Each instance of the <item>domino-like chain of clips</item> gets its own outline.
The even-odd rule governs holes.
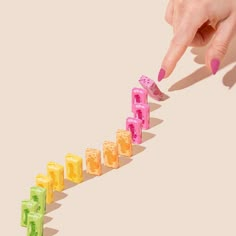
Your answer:
[[[139,82],[143,88],[132,88],[132,107],[133,117],[128,117],[126,120],[126,129],[117,131],[116,136],[116,142],[105,141],[103,144],[103,153],[104,165],[111,168],[119,168],[119,156],[132,157],[132,144],[142,144],[142,129],[149,129],[150,125],[150,108],[148,102],[148,96],[160,102],[163,98],[163,94],[153,80],[145,76],[141,76]],[[21,226],[27,227],[27,236],[43,236],[43,219],[46,212],[46,204],[51,204],[54,200],[54,191],[58,191],[60,192],[64,190],[64,167],[61,165],[54,162],[49,162],[47,165],[47,175],[40,174],[36,176],[36,186],[30,188],[30,200],[24,200],[21,204]],[[81,157],[71,154],[67,154],[65,158],[66,164],[66,178],[70,181],[78,184],[83,181],[83,160]],[[86,151],[86,171],[88,174],[100,176],[102,174],[101,155],[101,150],[89,148]]]

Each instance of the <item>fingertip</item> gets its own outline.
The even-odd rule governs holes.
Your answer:
[[[158,82],[160,82],[164,79],[166,74],[166,70],[163,68],[162,67],[159,71],[158,76]]]
[[[219,71],[222,58],[219,57],[211,53],[211,51],[208,51],[206,55],[206,64],[210,71],[211,71],[212,75],[218,74],[216,73]]]
[[[218,72],[220,65],[220,60],[216,58],[213,58],[211,61],[210,66],[211,64],[211,70],[213,75],[214,75]]]
[[[232,16],[227,19],[219,23],[217,30],[213,39],[207,51],[206,56],[206,63],[214,76],[220,68],[220,64],[223,59],[225,56],[228,50],[229,45],[232,39],[235,32],[235,27],[232,21]]]

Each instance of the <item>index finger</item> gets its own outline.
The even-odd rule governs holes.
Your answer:
[[[182,19],[174,36],[171,42],[168,50],[166,54],[162,63],[161,69],[158,76],[158,81],[160,81],[164,78],[169,76],[172,72],[176,66],[177,63],[183,55],[189,45],[190,45],[194,38],[196,33],[201,25],[206,21],[205,17],[203,17],[200,14],[197,18],[195,14],[193,17],[193,14],[187,13]]]

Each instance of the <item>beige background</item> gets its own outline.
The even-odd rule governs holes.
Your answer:
[[[47,162],[52,160],[64,164],[64,156],[68,151],[84,157],[84,150],[88,147],[101,148],[103,140],[114,140],[116,129],[124,127],[126,117],[131,115],[130,104],[130,92],[133,87],[139,86],[138,80],[142,73],[156,80],[160,64],[172,35],[172,29],[164,22],[164,13],[167,1],[123,1],[10,1],[0,2],[0,104],[1,114],[0,118],[1,196],[1,235],[26,235],[26,229],[20,227],[20,204],[22,199],[28,199],[30,186],[34,185],[34,177],[40,172],[44,173]],[[86,175],[86,181],[78,186],[67,185],[68,189],[64,193],[56,195],[57,201],[48,208],[48,213],[45,219],[45,236],[60,235],[100,235],[105,236],[112,235],[209,236],[236,236],[236,192],[235,188],[236,172],[236,153],[235,144],[236,122],[236,86],[235,48],[232,47],[221,71],[215,76],[210,76],[203,64],[204,50],[188,51],[180,62],[170,79],[162,82],[159,87],[171,97],[167,101],[161,103],[150,100],[152,108],[152,128],[144,133],[144,142],[140,147],[135,147],[136,154],[131,161],[122,158],[122,167],[117,170],[108,171],[100,177],[92,178]]]

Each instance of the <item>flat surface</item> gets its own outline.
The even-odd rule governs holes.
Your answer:
[[[35,176],[39,173],[46,173],[46,162],[53,161],[63,164],[66,153],[71,152],[84,157],[84,152],[87,147],[101,148],[104,140],[114,140],[116,130],[124,127],[126,117],[131,115],[130,102],[130,92],[133,87],[139,87],[138,80],[142,73],[156,80],[160,64],[172,35],[172,30],[164,21],[164,11],[167,1],[93,1],[2,1],[0,9],[1,34],[0,45],[0,106],[1,110],[0,123],[1,190],[0,205],[3,217],[1,221],[1,230],[4,235],[26,235],[26,229],[20,227],[20,201],[29,198],[29,189],[34,183]],[[48,212],[45,218],[45,236],[87,235],[118,236],[122,235],[199,236],[236,236],[236,192],[235,188],[236,172],[236,151],[235,147],[236,127],[236,79],[235,48],[232,48],[217,76],[211,76],[203,64],[203,50],[189,50],[180,62],[170,79],[162,82],[159,87],[169,95],[169,99],[161,103],[150,100],[152,111],[152,128],[144,133],[145,140],[141,146],[135,148],[136,152],[132,160],[122,159],[122,167],[117,170],[107,171],[100,177],[92,178],[86,175],[86,181],[78,186],[67,184],[68,189],[56,196],[57,201],[48,207]]]

